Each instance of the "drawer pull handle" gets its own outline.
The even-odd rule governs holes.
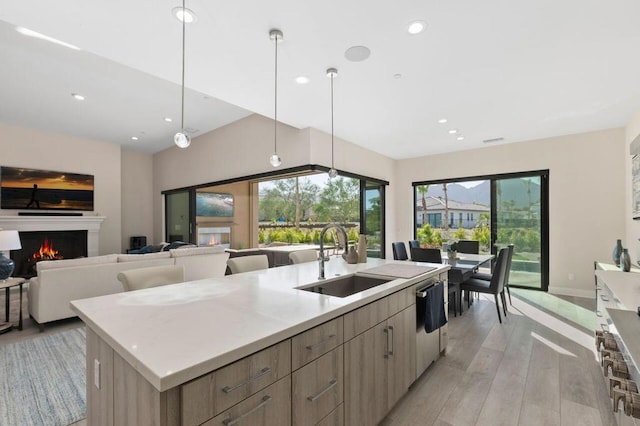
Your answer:
[[[336,338],[336,334],[331,334],[325,339],[313,345],[307,345],[306,348],[307,350],[311,350],[311,351],[318,347],[323,345],[327,343],[331,340],[335,338]]]
[[[337,379],[335,378],[331,380],[330,379],[329,385],[322,390],[321,392],[314,396],[310,396],[306,398],[310,401],[314,402],[323,395],[331,389],[337,384]]]
[[[602,311],[596,310],[596,316],[599,317],[603,317],[603,314],[600,312]]]
[[[227,386],[222,389],[223,392],[228,394],[229,393],[252,382],[265,375],[270,373],[271,371],[270,367],[266,367],[262,369],[261,369],[259,373],[243,382],[232,387]]]
[[[225,426],[229,426],[233,425],[237,423],[243,419],[249,416],[258,410],[263,407],[273,398],[266,394],[261,400],[261,402],[255,407],[243,414],[234,419],[226,419],[222,422]]]
[[[602,301],[606,301],[605,302],[609,301],[609,300],[608,296],[604,295],[601,295],[600,297]]]
[[[393,356],[394,352],[394,330],[393,326],[388,326],[388,328],[390,331],[390,335],[391,341],[389,353],[390,356]]]

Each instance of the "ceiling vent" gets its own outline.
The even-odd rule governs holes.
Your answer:
[[[503,141],[505,139],[502,137],[497,137],[499,138],[495,138],[483,140],[483,143],[491,143]]]

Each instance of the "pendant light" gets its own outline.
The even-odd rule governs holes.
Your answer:
[[[326,75],[330,78],[331,84],[331,168],[328,172],[329,177],[334,178],[338,176],[338,173],[334,166],[334,95],[333,82],[338,72],[336,68],[328,68],[326,71]]]
[[[184,113],[185,73],[185,29],[187,20],[185,14],[187,10],[185,7],[185,0],[183,0],[181,9],[182,13],[182,19],[178,18],[182,21],[182,79],[181,83],[182,87],[181,92],[181,129],[174,136],[174,143],[181,148],[186,148],[191,144],[191,139],[188,133],[186,132],[184,124]]]
[[[273,167],[277,167],[281,165],[282,161],[280,157],[277,152],[277,99],[278,65],[278,48],[278,43],[283,40],[283,33],[278,29],[272,29],[269,33],[270,39],[274,41],[275,49],[275,57],[274,92],[274,153],[270,156],[269,161]]]

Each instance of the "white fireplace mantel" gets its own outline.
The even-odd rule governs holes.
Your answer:
[[[101,224],[107,218],[104,216],[17,216],[0,216],[0,229],[11,230],[18,230],[19,232],[38,231],[62,231],[87,230],[87,252],[88,256],[95,256],[99,255],[99,232]]]

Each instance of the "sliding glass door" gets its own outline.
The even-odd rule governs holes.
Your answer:
[[[379,183],[369,181],[361,180],[361,233],[366,235],[367,245],[367,257],[384,258],[384,191],[385,187]]]
[[[492,180],[492,238],[496,250],[510,244],[514,244],[514,252],[511,267],[509,281],[509,285],[546,290],[548,286],[547,281],[543,276],[543,271],[546,271],[546,260],[544,244],[546,244],[546,209],[547,173],[541,173],[496,179]]]
[[[165,242],[171,242],[178,241],[189,242],[193,241],[191,233],[192,229],[192,199],[190,190],[183,190],[165,194]]]

